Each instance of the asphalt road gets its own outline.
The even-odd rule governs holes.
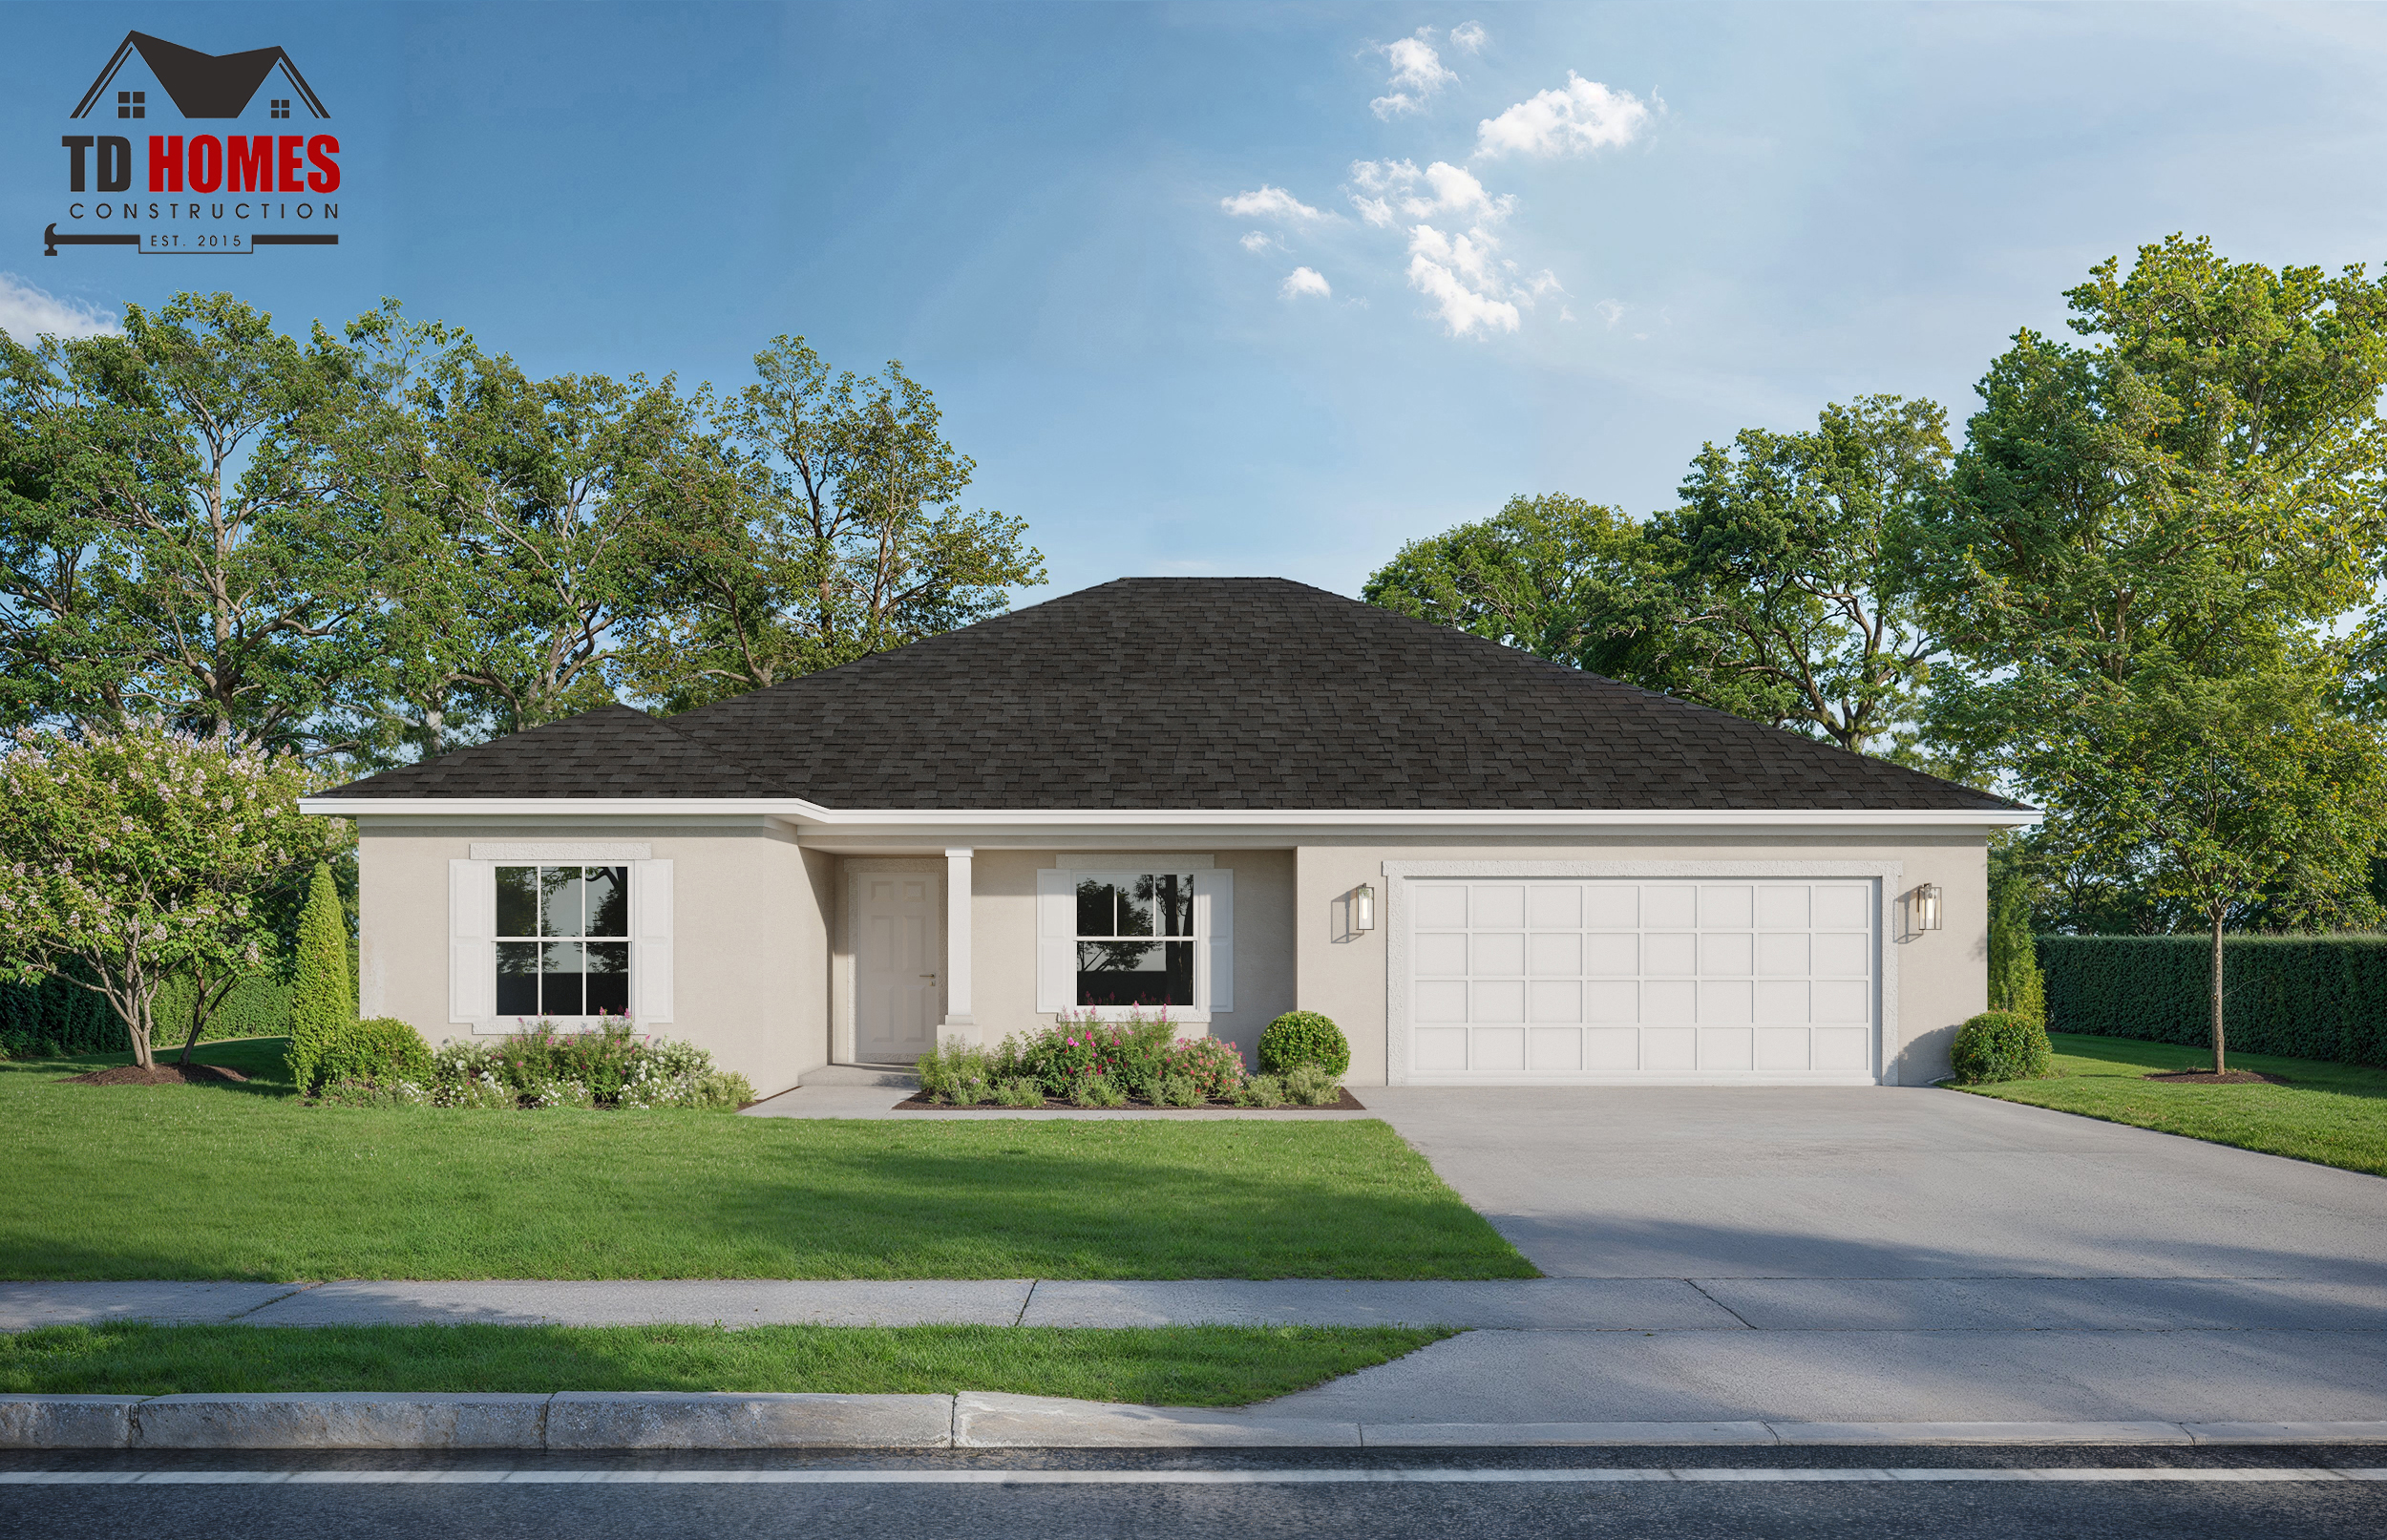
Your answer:
[[[2372,1537],[2387,1532],[2387,1480],[2330,1480],[2314,1471],[2387,1467],[2387,1448],[1873,1448],[1433,1450],[1132,1454],[746,1455],[719,1452],[584,1457],[116,1453],[0,1456],[0,1535],[255,1540],[378,1540],[380,1536],[660,1537],[963,1535],[979,1540],[1205,1536],[1406,1536],[1833,1537],[1934,1540],[2026,1536]],[[83,1476],[77,1485],[29,1485],[11,1478],[31,1470]],[[136,1471],[157,1474],[136,1485],[88,1479]]]

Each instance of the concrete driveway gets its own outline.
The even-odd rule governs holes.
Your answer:
[[[1657,1320],[1606,1330],[1479,1331],[1277,1404],[1283,1413],[1419,1422],[1609,1422],[1795,1418],[1816,1421],[2374,1420],[2387,1418],[2387,1180],[1939,1089],[1641,1088],[1371,1088],[1365,1099],[1547,1275],[1579,1279],[1674,1280],[1711,1298],[1729,1320],[1676,1327]]]

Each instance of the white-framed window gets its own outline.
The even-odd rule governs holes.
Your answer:
[[[1039,932],[1037,1009],[1043,1013],[1089,1008],[1106,1017],[1166,1005],[1178,1019],[1195,1023],[1233,1009],[1233,872],[1156,861],[1150,866],[1060,867],[1038,872]]]
[[[1076,873],[1075,1007],[1194,1007],[1197,943],[1192,873],[1166,872]]]
[[[494,985],[496,1014],[501,1017],[565,1018],[628,1015],[631,1000],[629,866],[496,864],[494,869],[495,933]]]
[[[674,1021],[674,861],[651,856],[648,846],[627,842],[475,842],[473,857],[450,860],[450,1022],[477,1033],[503,1034],[538,1019],[582,1027],[626,1014],[644,1026]]]

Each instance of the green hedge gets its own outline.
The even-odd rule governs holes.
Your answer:
[[[2387,935],[2225,937],[2225,1023],[2229,1049],[2387,1067]],[[2042,935],[2037,938],[2050,1031],[2209,1046],[2210,938],[2195,936],[2136,937]]]
[[[102,996],[70,981],[53,977],[36,984],[0,983],[0,1051],[17,1057],[48,1053],[47,1043],[70,1054],[122,1052],[131,1045],[122,1025]],[[201,1041],[286,1034],[289,1015],[289,986],[269,973],[244,979],[214,1013]],[[156,1052],[178,1050],[188,1034],[195,992],[180,980],[170,981],[157,1002]]]

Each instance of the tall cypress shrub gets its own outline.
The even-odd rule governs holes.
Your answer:
[[[356,1006],[349,975],[348,932],[339,897],[328,864],[317,863],[298,925],[295,978],[291,994],[289,1065],[298,1090],[311,1090],[317,1068],[342,1026],[356,1020]]]
[[[1988,1003],[1991,1010],[2013,1013],[2043,1028],[2046,1023],[2044,981],[2037,958],[2029,894],[2022,880],[2011,879],[2000,886],[1992,913],[1989,936]]]

